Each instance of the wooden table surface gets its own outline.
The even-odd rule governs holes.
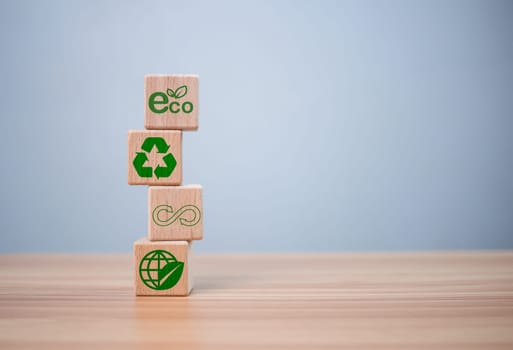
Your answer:
[[[131,256],[124,255],[0,255],[0,349],[130,349],[342,349],[513,349],[513,252],[461,252],[457,253],[343,254],[261,254],[195,255],[195,288],[191,297],[137,297],[133,296]]]

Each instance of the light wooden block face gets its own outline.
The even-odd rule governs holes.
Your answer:
[[[197,75],[145,75],[145,129],[152,129],[196,130],[198,127],[198,82],[199,80]]]
[[[199,240],[203,239],[202,188],[200,185],[188,185],[186,186],[150,186],[148,192],[148,231],[150,240]]]
[[[142,238],[134,243],[135,283],[135,295],[179,296],[184,296],[189,295],[192,289],[191,266],[191,255],[192,243],[185,241],[171,241],[151,242],[146,238]]]
[[[128,136],[128,183],[131,185],[180,185],[182,180],[182,131],[136,131],[130,130]]]

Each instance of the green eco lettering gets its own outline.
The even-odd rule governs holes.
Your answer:
[[[149,98],[149,107],[152,112],[157,113],[162,113],[166,112],[167,108],[168,99],[167,95],[161,92],[156,92],[152,94],[151,94]],[[165,107],[158,109],[157,108],[158,105],[166,105]],[[157,98],[161,98],[158,101]]]
[[[188,90],[187,86],[184,85],[179,87],[175,90],[168,88],[165,93],[163,92],[155,92],[151,94],[148,100],[148,107],[153,113],[162,114],[168,112],[175,114],[182,112],[186,114],[191,113],[194,109],[192,102],[188,101],[183,102],[183,104],[177,101],[169,102],[169,97],[176,99],[179,99],[183,97],[187,94]]]
[[[174,101],[170,103],[169,107],[169,111],[172,113],[178,113],[180,110],[180,104],[178,102]],[[172,107],[176,105],[179,108],[175,109]]]
[[[152,217],[153,221],[156,225],[163,226],[168,226],[178,221],[181,225],[186,226],[194,226],[200,222],[201,216],[201,211],[197,206],[190,204],[185,205],[181,207],[174,213],[172,206],[163,204],[155,207],[152,213]]]
[[[191,102],[187,101],[188,102],[184,102],[182,106],[182,111],[183,109],[184,113],[191,113],[193,110],[193,104]]]

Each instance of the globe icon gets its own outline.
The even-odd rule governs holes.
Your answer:
[[[163,250],[154,250],[146,254],[141,260],[139,267],[139,271],[140,277],[144,284],[148,287],[155,290],[164,290],[173,287],[178,281],[180,279],[183,268],[183,263],[178,261],[170,252]],[[176,270],[175,278],[169,278]]]

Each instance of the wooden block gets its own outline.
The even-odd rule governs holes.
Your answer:
[[[198,127],[198,75],[145,75],[145,129],[152,129],[196,130]]]
[[[191,255],[192,243],[185,241],[169,241],[151,242],[146,237],[134,242],[135,284],[135,291],[136,295],[153,295],[176,296],[184,296],[189,295],[192,289],[191,266]]]
[[[131,185],[180,185],[182,180],[182,131],[137,131],[131,130],[128,134],[128,183]]]
[[[150,240],[200,240],[203,238],[202,201],[202,187],[199,185],[189,185],[187,186],[153,186],[149,187],[148,196],[148,231]]]

